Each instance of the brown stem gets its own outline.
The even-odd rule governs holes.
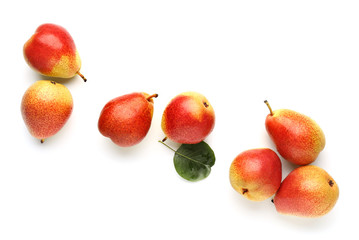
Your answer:
[[[164,137],[162,140],[162,142],[165,142],[167,139],[167,137]]]
[[[267,100],[264,101],[264,102],[267,106],[270,112],[270,115],[273,116],[273,112],[272,109],[269,104]]]
[[[158,96],[158,94],[153,94],[151,95],[146,98],[147,100],[148,101],[149,101],[153,98],[157,98]]]
[[[44,143],[45,139],[41,139],[40,142],[40,143]]]
[[[333,179],[332,181],[331,178],[328,182],[328,183],[330,186],[331,187],[335,186],[334,185]]]
[[[85,75],[81,74],[78,70],[77,74],[84,80],[85,83],[87,80],[84,76]]]

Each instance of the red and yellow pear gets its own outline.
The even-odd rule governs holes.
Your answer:
[[[73,107],[73,101],[71,93],[64,85],[48,80],[40,80],[31,85],[26,91],[22,98],[21,109],[22,116],[27,127],[31,135],[42,141],[47,138],[52,136],[58,132],[65,124],[71,115]]]
[[[98,129],[103,136],[108,137],[117,145],[123,147],[129,147],[140,143],[145,137],[150,129],[154,108],[153,98],[159,96],[156,94],[151,95],[141,92],[134,92],[136,93],[127,94],[113,99],[106,104],[101,111],[98,123]]]
[[[248,199],[254,201],[262,201],[274,195],[281,183],[282,175],[282,165],[279,157],[273,150],[266,148],[255,149],[247,150],[239,154],[233,161],[230,167],[229,177],[231,185],[236,191]]]
[[[205,96],[196,92],[185,92],[178,95],[172,99],[165,109],[162,116],[161,125],[163,131],[168,138],[175,142],[186,144],[195,144],[204,140],[212,131],[215,124],[215,116],[214,109]]]
[[[289,109],[281,109],[273,111],[267,101],[265,101],[270,111],[265,120],[265,127],[270,137],[274,143],[279,154],[285,159],[297,165],[306,165],[311,163],[316,160],[319,154],[325,148],[325,136],[322,130],[316,122],[307,116]]]
[[[39,73],[46,76],[64,78],[71,78],[77,74],[82,77],[85,82],[86,78],[79,72],[81,67],[81,60],[73,39],[66,29],[58,25],[48,23],[39,26],[29,40],[25,43],[23,48],[24,58],[30,67]]]
[[[337,184],[331,176],[323,169],[317,166],[309,165],[299,167],[292,171],[283,181],[273,200],[277,211],[282,214],[303,217],[320,217],[330,212],[335,205],[339,196],[339,189]]]

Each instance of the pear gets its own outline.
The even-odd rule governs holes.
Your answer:
[[[247,150],[239,154],[233,161],[230,167],[230,171],[229,176],[231,185],[235,190],[248,199],[254,201],[262,201],[274,195],[280,186],[282,177],[282,164],[277,154],[273,150],[266,148],[255,149]]]
[[[270,137],[274,143],[279,154],[285,159],[297,165],[306,165],[311,163],[316,160],[319,154],[325,148],[325,136],[322,130],[316,122],[307,116],[289,109],[280,109],[273,112],[267,100],[265,101],[270,111],[265,120],[265,127]]]
[[[57,133],[65,124],[71,115],[73,107],[73,101],[71,93],[64,85],[48,80],[40,80],[31,85],[26,91],[23,96],[21,104],[21,112],[25,123],[31,135],[43,142],[47,138]]]
[[[79,72],[81,67],[81,60],[73,39],[66,29],[58,25],[46,23],[39,26],[29,40],[24,44],[23,51],[24,57],[29,66],[41,74],[46,76],[64,78],[70,78],[78,74],[86,82],[86,78]]]
[[[161,123],[162,130],[168,138],[175,142],[186,144],[195,144],[204,140],[213,130],[215,123],[215,116],[214,109],[205,96],[196,92],[185,92],[174,97],[166,107],[163,113]]]
[[[108,137],[117,145],[123,147],[129,147],[137,144],[142,141],[147,134],[150,128],[152,120],[154,108],[153,98],[158,96],[158,94],[149,95],[149,94],[141,92],[134,92],[136,93],[127,94],[110,100],[102,109],[98,122],[98,129],[103,136]]]
[[[337,184],[331,176],[323,169],[319,167],[311,165],[299,167],[292,171],[283,181],[273,200],[277,211],[282,214],[304,217],[320,217],[330,212],[337,202],[339,195],[339,189]]]

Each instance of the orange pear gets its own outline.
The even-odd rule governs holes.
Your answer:
[[[266,129],[270,137],[275,144],[278,152],[283,158],[297,165],[306,165],[315,161],[319,154],[325,147],[325,137],[323,131],[316,122],[307,116],[289,109],[280,109],[273,112],[267,100],[265,101],[270,111],[266,118],[265,123]]]
[[[185,92],[174,97],[166,107],[163,113],[161,123],[162,130],[168,138],[175,142],[187,144],[195,144],[204,140],[213,130],[215,123],[215,114],[212,106],[209,102],[206,97],[199,93],[195,92]]]
[[[73,39],[67,30],[61,26],[48,23],[39,26],[29,40],[24,44],[23,51],[25,60],[31,68],[43,75],[62,78],[70,78],[78,74],[86,82],[86,78],[79,72],[81,67],[81,60]]]
[[[153,98],[159,96],[156,94],[151,95],[141,92],[134,92],[136,93],[127,94],[113,99],[106,104],[101,111],[98,123],[98,129],[103,136],[108,137],[116,144],[122,147],[127,147],[135,145],[142,141],[147,134],[150,128],[154,109]]]
[[[292,171],[283,181],[273,200],[277,211],[282,214],[299,216],[302,217],[319,217],[328,213],[335,205],[339,196],[339,189],[337,184],[331,176],[326,171],[319,167],[311,165],[299,167]]]
[[[27,90],[22,98],[21,107],[22,116],[27,127],[31,135],[39,139],[43,142],[45,138],[52,136],[58,132],[65,124],[71,115],[73,107],[73,101],[71,93],[64,85],[48,80],[40,80],[31,85]]]
[[[239,154],[233,161],[230,167],[230,171],[229,175],[231,184],[234,189],[248,199],[254,201],[262,201],[274,195],[280,185],[282,177],[282,164],[277,154],[273,150],[266,148],[255,149],[247,150]]]

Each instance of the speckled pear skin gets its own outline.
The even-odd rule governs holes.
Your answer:
[[[275,144],[278,152],[283,158],[297,165],[306,165],[311,163],[316,160],[319,154],[325,148],[325,136],[322,130],[316,122],[309,117],[292,110],[285,109],[275,110],[272,114],[267,115],[265,122],[266,129],[270,137]]]
[[[337,202],[339,195],[339,189],[337,184],[331,176],[326,171],[319,167],[311,165],[299,167],[292,171],[283,181],[273,200],[277,211],[282,214],[303,217],[308,217],[312,218],[316,217],[320,217],[331,211]]]
[[[81,60],[80,58],[74,42],[71,36],[66,29],[58,25],[48,23],[39,26],[29,40],[24,44],[23,51],[24,57],[29,66],[41,74],[52,77],[66,78],[70,78],[78,74],[81,67]]]
[[[260,148],[258,149],[253,149],[247,150],[239,154],[233,161],[230,167],[229,177],[231,185],[235,190],[246,198],[253,201],[262,201],[274,195],[280,186],[282,178],[282,165],[279,157],[273,150],[266,148]]]
[[[108,137],[117,145],[123,147],[128,147],[133,146],[141,142],[147,134],[151,125],[154,107],[153,97],[157,97],[157,94],[151,95],[141,92],[134,92],[136,93],[127,94],[113,99],[106,104],[102,110],[98,122],[98,129],[103,136]]]
[[[73,106],[73,101],[71,93],[64,85],[48,80],[40,80],[31,85],[26,91],[23,96],[21,104],[21,111],[23,119],[31,135],[38,139],[43,140],[52,136],[58,132],[65,124],[68,120],[72,112]]]
[[[186,144],[195,144],[204,140],[212,131],[215,124],[215,116],[214,109],[205,96],[196,92],[185,92],[178,95],[172,99],[165,109],[162,116],[161,125],[163,131],[168,138],[175,142]]]

